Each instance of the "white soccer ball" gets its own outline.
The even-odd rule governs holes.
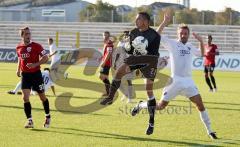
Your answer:
[[[134,55],[145,55],[147,54],[147,50],[146,49],[148,46],[148,40],[142,36],[140,36],[136,37],[132,42],[132,46],[134,47]]]

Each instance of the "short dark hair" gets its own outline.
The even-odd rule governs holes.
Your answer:
[[[53,39],[50,37],[47,39],[51,42],[53,42]]]
[[[208,34],[208,39],[212,39],[212,35]]]
[[[139,12],[138,15],[142,15],[144,19],[146,19],[149,23],[150,21],[150,15],[146,12]]]
[[[109,34],[110,36],[110,32],[109,31],[105,31],[104,34]]]
[[[44,68],[44,71],[48,70],[50,73],[50,69],[48,68]]]

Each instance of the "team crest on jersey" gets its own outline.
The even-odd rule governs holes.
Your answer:
[[[27,47],[27,52],[31,52],[32,47],[31,49],[31,47]]]

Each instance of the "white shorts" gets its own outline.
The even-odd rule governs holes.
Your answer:
[[[161,100],[168,101],[172,100],[178,95],[186,96],[188,98],[192,97],[199,94],[199,92],[197,88],[192,79],[193,78],[187,77],[176,77],[172,78],[172,83],[164,88],[162,94]]]
[[[47,85],[46,83],[45,85],[44,89],[45,87],[45,92],[47,92],[50,87],[55,85],[53,83],[49,81]]]

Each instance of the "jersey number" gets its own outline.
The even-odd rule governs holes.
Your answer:
[[[46,86],[49,81],[49,77],[43,75],[44,84],[45,84]]]

